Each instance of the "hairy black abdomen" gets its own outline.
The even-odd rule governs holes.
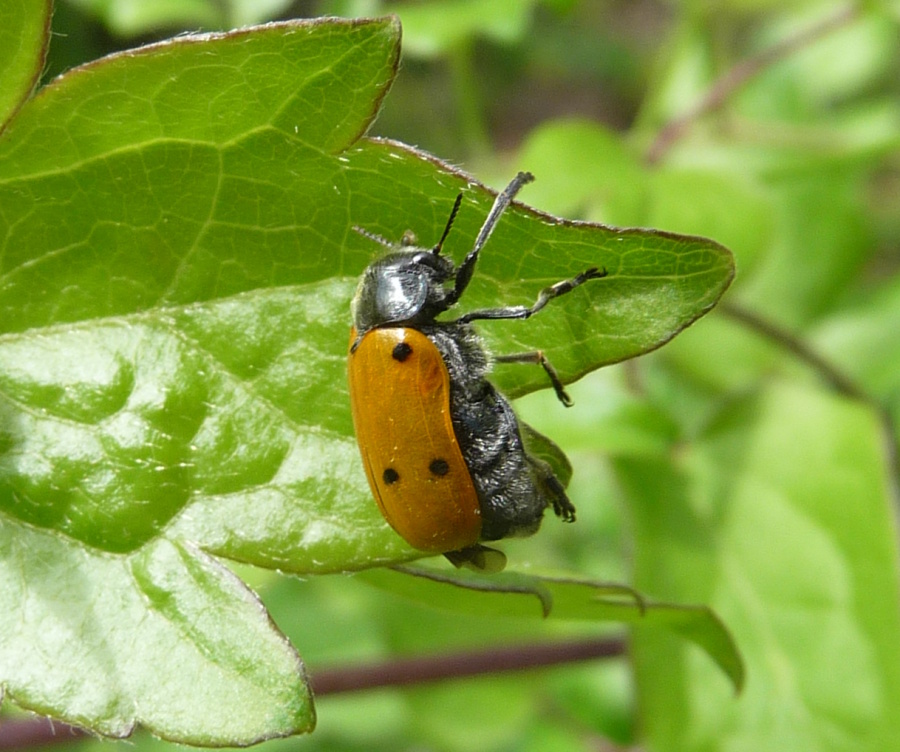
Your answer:
[[[539,527],[545,508],[551,504],[557,507],[559,500],[548,495],[547,473],[553,474],[545,464],[528,456],[522,442],[518,421],[509,403],[486,378],[487,358],[475,332],[470,325],[450,322],[421,328],[440,350],[450,374],[451,388],[451,417],[456,435],[479,497],[483,521],[482,540],[532,535]],[[565,496],[561,484],[552,477],[553,494]]]

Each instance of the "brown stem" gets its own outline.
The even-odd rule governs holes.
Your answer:
[[[729,302],[720,304],[719,310],[724,314],[771,340],[811,367],[815,371],[837,392],[851,398],[868,403],[873,401],[871,397],[847,375],[811,348],[801,339],[785,329],[754,312],[737,304]]]
[[[311,683],[315,696],[393,686],[401,686],[505,672],[531,669],[599,658],[609,658],[623,655],[626,649],[623,639],[593,639],[554,643],[538,643],[512,647],[458,652],[449,654],[397,659],[361,666],[326,669],[313,674]]]
[[[646,154],[646,163],[651,164],[658,162],[678,140],[684,137],[696,120],[722,107],[728,99],[751,79],[770,66],[854,20],[860,9],[852,3],[804,30],[775,44],[759,53],[740,62],[713,83],[704,96],[684,113],[668,122],[661,128]]]
[[[836,392],[868,406],[879,419],[895,508],[900,508],[900,449],[893,417],[889,409],[828,360],[813,350],[801,339],[789,331],[753,312],[733,303],[723,303],[718,307],[721,312],[776,343],[813,369]]]

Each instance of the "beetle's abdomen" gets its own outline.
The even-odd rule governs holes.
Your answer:
[[[482,516],[481,540],[496,540],[507,537],[532,535],[539,528],[545,508],[556,503],[549,495],[543,474],[550,472],[548,468],[540,467],[528,457],[521,438],[518,421],[509,403],[486,378],[487,360],[477,336],[469,325],[450,323],[422,328],[440,351],[450,376],[450,404],[453,427],[479,498]]]

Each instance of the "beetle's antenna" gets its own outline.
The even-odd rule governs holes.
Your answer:
[[[463,196],[462,193],[458,194],[442,235],[440,239],[433,249],[433,254],[437,255],[442,251],[442,246],[448,235],[460,208]]]
[[[396,244],[375,233],[356,225],[351,228],[359,234],[367,238],[376,242],[385,247],[392,248],[396,246]]]
[[[473,247],[458,268],[456,276],[454,289],[450,296],[450,305],[457,301],[464,291],[472,277],[479,252],[491,235],[500,217],[523,186],[533,181],[535,176],[528,172],[519,172],[504,190],[497,197],[476,239]]]

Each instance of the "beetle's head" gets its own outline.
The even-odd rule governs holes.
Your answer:
[[[444,288],[444,284],[456,275],[457,269],[452,261],[440,255],[443,244],[449,233],[462,201],[462,194],[458,194],[444,230],[437,244],[431,249],[415,247],[415,237],[407,232],[399,244],[391,243],[380,236],[358,227],[353,229],[392,250],[368,266],[361,279],[351,305],[353,321],[360,339],[368,330],[381,326],[428,323],[452,305],[458,296]]]
[[[388,325],[427,323],[448,307],[448,292],[443,285],[455,274],[455,267],[452,261],[432,251],[415,248],[391,252],[373,262],[365,271],[359,283],[351,308],[355,328],[360,335],[373,328]]]

